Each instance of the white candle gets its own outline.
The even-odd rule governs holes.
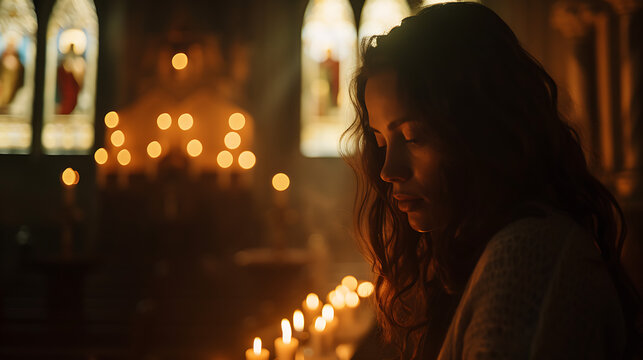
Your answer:
[[[245,354],[246,360],[269,360],[269,352],[267,349],[263,349],[261,340],[259,337],[255,337],[252,349],[247,349]]]
[[[299,345],[299,341],[292,337],[292,331],[290,326],[290,322],[286,319],[282,319],[281,323],[282,333],[282,337],[275,339],[275,350],[278,360],[294,360]]]
[[[307,294],[307,296],[302,305],[304,311],[305,319],[309,321],[308,325],[314,325],[313,321],[316,317],[320,315],[321,308],[321,304],[318,296],[314,293]]]
[[[326,321],[321,317],[317,317],[314,322],[310,329],[310,345],[313,351],[315,357],[322,356],[323,346],[323,339],[324,331],[326,327]]]

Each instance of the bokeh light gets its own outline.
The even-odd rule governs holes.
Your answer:
[[[273,176],[272,181],[273,188],[278,191],[282,191],[286,190],[289,186],[290,184],[290,180],[288,176],[286,174],[282,173],[278,173]]]
[[[178,119],[178,125],[180,129],[185,131],[190,129],[191,127],[192,129],[193,123],[194,121],[192,116],[187,113],[183,113],[185,114],[180,115]]]
[[[314,324],[315,330],[317,330],[319,332],[323,331],[325,329],[326,325],[326,321],[321,317],[317,317],[315,320]]]
[[[104,119],[105,125],[109,128],[113,128],[117,126],[119,122],[119,118],[118,114],[114,111],[110,111],[105,115]]]
[[[331,322],[334,318],[334,310],[332,305],[330,304],[325,304],[322,308],[322,316],[326,322]]]
[[[350,308],[354,308],[358,306],[360,302],[358,294],[354,292],[349,292],[345,297],[345,301],[347,306]]]
[[[241,143],[241,138],[239,134],[235,132],[230,132],[226,134],[224,138],[224,142],[225,146],[229,149],[235,149],[239,147]]]
[[[233,113],[229,118],[228,122],[231,129],[234,130],[238,130],[242,129],[245,125],[246,120],[244,115],[240,113]]]
[[[95,162],[101,165],[106,163],[108,159],[108,153],[105,148],[100,148],[98,149],[97,149],[94,155]]]
[[[77,184],[79,181],[79,174],[73,169],[69,167],[65,169],[62,173],[61,178],[62,181],[65,185],[70,186]]]
[[[203,147],[202,143],[198,140],[197,139],[193,139],[188,142],[187,147],[187,151],[190,156],[195,157],[199,156],[202,152],[203,151]]]
[[[351,291],[355,291],[356,290],[358,286],[358,282],[356,278],[353,276],[350,275],[346,276],[342,279],[341,284],[343,285]]]
[[[153,141],[149,143],[147,147],[147,151],[148,155],[152,158],[156,158],[160,156],[162,151],[162,147],[160,143],[157,141]]]
[[[300,332],[304,330],[304,316],[302,311],[300,310],[295,310],[293,314],[293,326],[296,331]]]
[[[175,54],[172,59],[172,65],[175,69],[180,70],[184,69],[187,66],[188,62],[188,58],[186,54],[181,52],[176,54]]]
[[[131,161],[131,156],[130,152],[127,149],[123,149],[119,151],[117,155],[117,160],[119,163],[119,164],[124,166],[128,165]]]
[[[254,154],[250,151],[244,151],[239,155],[238,160],[239,164],[241,168],[245,169],[249,169],[253,167],[256,163],[256,158]]]
[[[225,151],[225,150],[220,152],[217,156],[217,163],[220,167],[225,168],[227,168],[231,166],[233,162],[233,158],[232,154],[228,151]]]
[[[314,310],[318,308],[320,304],[319,296],[314,293],[309,293],[306,298],[305,302],[307,307],[310,309]]]
[[[157,126],[162,130],[167,130],[171,125],[172,120],[170,115],[167,113],[161,113],[157,118]]]
[[[365,298],[371,295],[374,291],[374,286],[371,282],[367,281],[363,281],[365,282],[360,283],[357,289],[357,293],[360,297]]]
[[[115,147],[119,147],[123,145],[125,141],[125,137],[124,133],[120,130],[115,130],[111,135],[110,139],[112,143]]]

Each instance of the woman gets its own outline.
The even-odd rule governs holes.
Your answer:
[[[363,49],[363,64],[354,80],[353,97],[358,116],[346,134],[357,145],[350,158],[361,177],[357,216],[359,230],[376,276],[376,299],[385,338],[399,346],[403,358],[420,359],[555,359],[614,359],[632,355],[636,344],[634,322],[638,297],[622,269],[618,256],[626,233],[622,212],[612,194],[590,173],[576,133],[563,120],[558,110],[556,85],[549,75],[520,45],[510,28],[492,11],[476,3],[451,3],[431,6],[406,19],[387,35],[374,37]]]

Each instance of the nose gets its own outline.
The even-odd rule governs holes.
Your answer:
[[[380,172],[381,179],[390,183],[400,183],[409,179],[413,173],[409,163],[408,154],[405,153],[402,148],[395,146],[392,144],[386,148],[385,162]]]

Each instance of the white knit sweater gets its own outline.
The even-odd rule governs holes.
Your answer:
[[[467,285],[448,331],[439,356],[438,360],[463,359],[619,359],[625,346],[625,326],[621,308],[613,282],[590,234],[564,214],[552,210],[545,218],[525,218],[506,226],[491,239],[480,258]]]

